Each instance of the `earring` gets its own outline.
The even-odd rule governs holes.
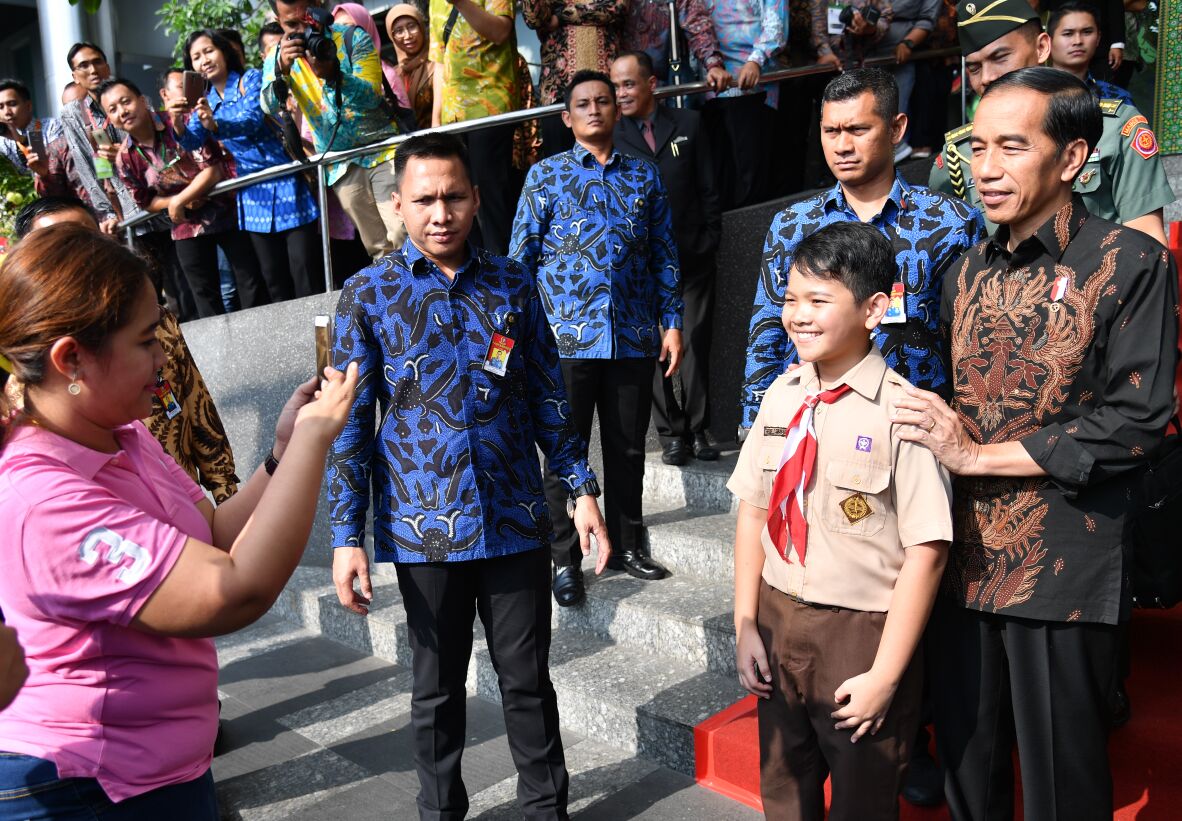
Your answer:
[[[72,380],[67,389],[72,396],[78,396],[81,392],[81,386],[76,382],[77,376],[76,371],[72,377]]]

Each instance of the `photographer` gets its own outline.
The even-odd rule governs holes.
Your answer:
[[[344,150],[386,139],[398,133],[384,104],[380,60],[373,40],[361,27],[336,24],[317,0],[272,0],[271,5],[284,32],[284,40],[267,55],[263,69],[262,108],[272,116],[282,109],[290,92],[312,131],[316,152]],[[391,197],[395,188],[390,162],[396,150],[392,147],[327,166],[327,179],[343,208],[358,228],[367,251],[375,260],[401,245],[405,234],[401,221],[394,213]]]
[[[19,172],[27,175],[33,172],[34,166],[44,168],[45,157],[36,152],[37,145],[30,145],[30,132],[40,131],[42,145],[47,146],[64,135],[60,123],[56,118],[34,119],[31,96],[27,86],[13,78],[0,81],[0,154],[7,158]]]

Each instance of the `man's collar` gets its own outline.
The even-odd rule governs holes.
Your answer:
[[[1010,229],[1008,225],[1001,225],[987,246],[988,259],[993,260],[999,253],[1013,264],[1022,265],[1044,252],[1057,260],[1062,257],[1071,242],[1090,215],[1080,197],[1073,194],[1072,199],[1045,221],[1031,236],[1019,243],[1012,253],[1008,250]]]
[[[896,170],[894,182],[887,196],[887,202],[892,202],[899,211],[907,210],[913,200],[912,188]],[[826,194],[823,202],[825,206],[847,211],[852,211],[848,204],[841,183],[836,183]]]
[[[872,341],[868,353],[835,384],[847,384],[856,392],[865,398],[872,401],[877,397],[887,368],[884,358],[876,345]],[[795,378],[806,391],[820,390],[820,379],[814,364],[802,364],[802,366],[789,374],[790,379]]]
[[[411,239],[407,236],[402,249],[402,254],[407,268],[413,275],[420,276],[424,275],[432,269],[438,270],[438,266],[424,255]],[[470,269],[475,264],[479,264],[481,250],[475,247],[469,239],[466,243],[466,254],[465,261],[456,269],[456,278]]]
[[[571,149],[572,155],[579,164],[585,168],[592,167],[591,162],[598,166],[598,161],[594,155],[584,146],[576,140],[573,148]],[[605,167],[610,166],[615,162],[620,155],[613,143],[611,154]]]

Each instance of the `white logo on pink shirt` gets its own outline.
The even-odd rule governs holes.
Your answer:
[[[130,557],[133,563],[129,566],[121,566],[115,576],[121,582],[132,585],[141,580],[152,560],[151,553],[139,545],[123,538],[117,533],[105,527],[94,528],[87,536],[78,550],[82,561],[94,567],[100,556],[100,544],[108,547],[106,558],[107,563],[118,566],[122,564],[123,560]]]

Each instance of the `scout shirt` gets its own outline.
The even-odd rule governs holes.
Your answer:
[[[1089,213],[1116,222],[1125,223],[1173,203],[1176,199],[1159,160],[1159,144],[1145,117],[1132,105],[1117,99],[1102,99],[1099,103],[1103,116],[1104,128],[1099,142],[1075,182],[1073,190],[1081,195]],[[929,179],[930,188],[961,198],[984,211],[970,168],[971,155],[970,138],[973,124],[969,123],[946,133],[946,143],[934,162]],[[992,235],[997,226],[987,220],[987,227]]]
[[[790,563],[782,559],[764,527],[761,538],[765,553],[763,578],[769,585],[803,602],[870,612],[887,612],[907,547],[934,541],[952,541],[951,486],[949,475],[925,446],[900,439],[890,418],[894,402],[906,397],[907,382],[888,367],[876,346],[871,351],[838,382],[848,384],[851,390],[831,404],[818,403],[813,416],[818,441],[816,461],[805,503],[809,542],[804,567],[789,546]],[[821,390],[815,366],[805,365],[777,378],[768,390],[727,487],[740,499],[766,511],[789,425],[806,393]]]

